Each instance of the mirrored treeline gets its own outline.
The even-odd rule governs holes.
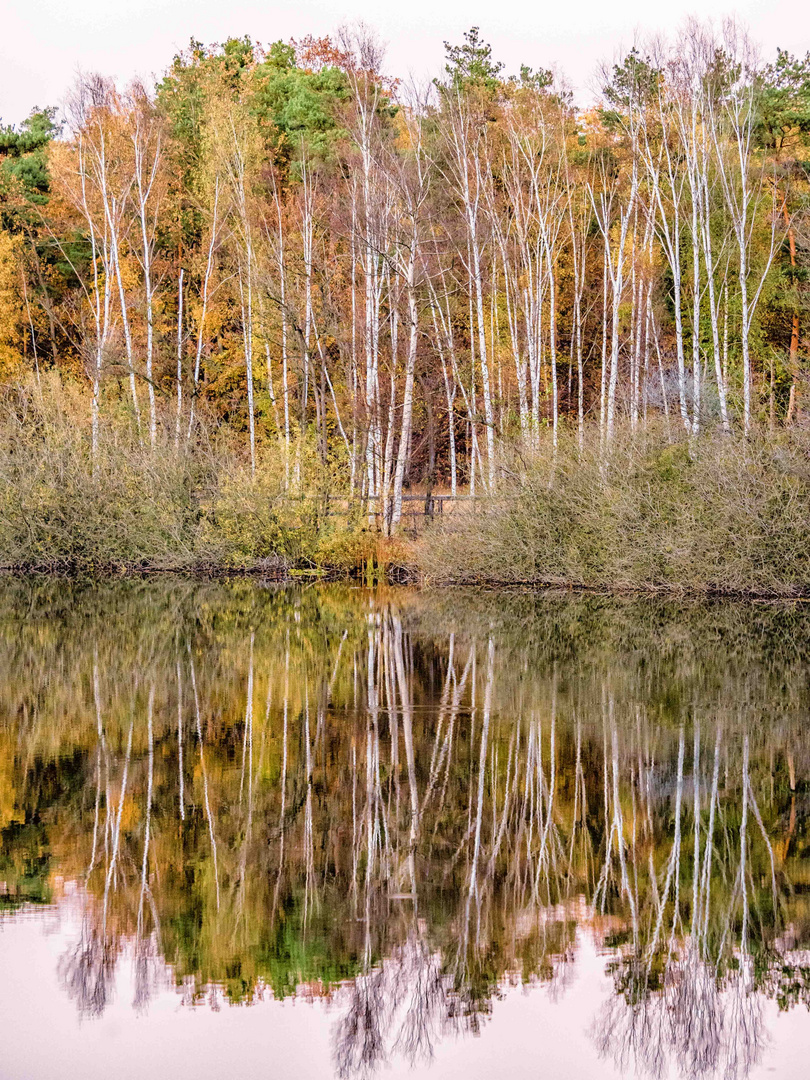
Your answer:
[[[185,1003],[215,1006],[290,995],[334,998],[333,1059],[339,1076],[371,1075],[393,1057],[424,1061],[448,1032],[478,1031],[505,984],[551,983],[563,993],[586,937],[602,952],[613,990],[587,1024],[601,1054],[642,1075],[746,1076],[764,1052],[766,999],[785,1009],[810,1005],[808,644],[810,615],[800,604],[716,604],[561,594],[371,591],[339,586],[263,588],[252,583],[127,582],[101,587],[8,581],[0,589],[0,901],[6,920],[51,905],[80,912],[79,931],[60,959],[60,983],[82,1015],[101,1015],[111,1000],[121,964],[133,964],[133,1007],[146,1011],[155,992],[172,985]]]

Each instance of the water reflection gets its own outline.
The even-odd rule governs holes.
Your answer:
[[[274,591],[248,585],[174,583],[87,589],[57,583],[4,585],[0,621],[0,801],[2,906],[12,911],[50,902],[79,905],[79,931],[59,961],[59,982],[82,1016],[101,1016],[113,998],[121,964],[132,965],[132,1006],[141,1012],[168,982],[186,1005],[250,1003],[265,996],[326,998],[334,1004],[332,1061],[338,1077],[374,1076],[391,1060],[427,1063],[444,1037],[478,1031],[506,985],[543,983],[563,996],[584,937],[600,948],[614,990],[585,1025],[600,1054],[623,1071],[653,1076],[746,1078],[763,1055],[767,998],[783,1009],[810,1005],[807,676],[810,617],[794,606],[680,605],[587,598],[371,593],[337,587]]]

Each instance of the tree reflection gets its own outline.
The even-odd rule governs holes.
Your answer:
[[[131,960],[134,1007],[144,1010],[158,988],[171,981],[187,1005],[253,1001],[265,996],[329,997],[335,1004],[333,1058],[340,1077],[371,1076],[398,1056],[413,1064],[429,1061],[447,1033],[476,1032],[510,984],[541,984],[561,995],[577,964],[579,939],[587,935],[603,953],[614,989],[591,1024],[596,1047],[622,1070],[662,1078],[673,1065],[683,1076],[744,1078],[763,1053],[765,997],[785,1008],[810,1000],[810,910],[806,904],[809,735],[804,722],[808,693],[801,641],[810,642],[810,618],[730,607],[707,613],[640,604],[633,609],[586,598],[540,602],[464,600],[462,619],[445,615],[442,598],[333,589],[264,591],[245,586],[149,588],[58,606],[58,597],[27,597],[25,622],[0,624],[0,654],[9,678],[0,690],[2,737],[14,745],[11,801],[60,875],[76,883],[82,912],[76,939],[59,964],[63,986],[83,1015],[101,1015],[113,996],[119,965]],[[32,834],[4,821],[1,853],[8,890],[23,889]],[[732,644],[722,655],[706,645],[719,637]]]
[[[101,1016],[113,997],[120,942],[115,936],[107,933],[103,921],[97,922],[89,907],[81,921],[81,933],[75,945],[64,954],[59,965],[59,975],[66,991],[82,1015]]]

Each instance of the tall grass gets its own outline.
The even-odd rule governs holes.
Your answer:
[[[712,434],[673,442],[665,428],[656,427],[642,434],[620,429],[610,454],[601,455],[597,431],[590,434],[581,452],[573,438],[564,438],[555,457],[550,448],[512,470],[494,498],[479,500],[455,511],[419,550],[419,562],[426,578],[436,582],[557,584],[578,586],[778,595],[810,593],[810,439],[801,432],[760,433],[748,439]]]

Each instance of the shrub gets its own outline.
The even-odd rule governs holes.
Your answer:
[[[78,388],[53,376],[6,389],[0,403],[0,567],[52,569],[247,567],[265,559],[314,563],[322,525],[318,511],[328,486],[323,481],[316,492],[305,491],[293,499],[285,494],[283,457],[276,444],[259,448],[255,477],[227,427],[203,430],[191,446],[175,442],[171,423],[159,431],[157,446],[139,436],[131,416],[114,402],[105,404],[96,456],[92,456],[87,398]]]
[[[643,434],[620,430],[609,455],[601,455],[597,433],[590,434],[581,452],[573,438],[562,439],[556,456],[548,448],[503,481],[496,498],[477,500],[474,506],[459,507],[419,550],[418,558],[425,577],[438,582],[498,582],[793,595],[810,590],[810,446],[802,433],[759,434],[747,439],[711,434],[672,443],[664,428],[653,428]]]

